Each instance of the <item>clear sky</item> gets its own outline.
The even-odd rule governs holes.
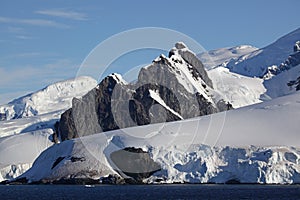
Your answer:
[[[185,1],[181,0],[166,1],[160,0],[131,0],[126,1],[118,0],[103,1],[97,0],[47,0],[43,1],[35,0],[1,0],[0,5],[0,104],[31,91],[34,91],[56,81],[76,76],[76,72],[81,63],[93,48],[101,42],[113,35],[133,28],[152,27],[160,27],[175,30],[183,33],[194,39],[207,50],[243,44],[248,44],[258,47],[264,47],[287,33],[300,27],[299,14],[300,0],[294,0],[189,0]],[[144,55],[139,59],[140,65],[150,61],[150,56],[154,59],[153,55],[158,52],[150,52],[148,57]],[[121,59],[125,65],[131,64],[125,59]],[[127,58],[132,60],[134,56]]]

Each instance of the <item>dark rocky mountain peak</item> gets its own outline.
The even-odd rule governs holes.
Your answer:
[[[207,73],[202,63],[191,50],[190,51],[184,43],[176,43],[174,48],[170,50],[168,57],[161,55],[157,58],[149,65],[141,69],[136,83],[129,84],[125,82],[119,74],[112,74],[102,80],[97,87],[93,89],[80,99],[74,98],[72,102],[72,108],[63,113],[56,130],[56,137],[65,140],[73,138],[116,129],[155,123],[167,122],[190,118],[214,113],[230,109],[233,107],[215,94],[212,82]]]

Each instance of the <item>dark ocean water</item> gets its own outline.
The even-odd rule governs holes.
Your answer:
[[[80,199],[141,199],[145,200],[152,199],[300,199],[300,185],[221,185],[194,185],[184,184],[182,185],[120,185],[116,186],[104,185],[99,185],[94,187],[88,188],[84,186],[74,185],[16,185],[6,186],[4,185],[0,186],[0,200],[9,199],[30,199],[35,200]]]

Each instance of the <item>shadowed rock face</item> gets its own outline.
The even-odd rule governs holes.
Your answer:
[[[4,113],[0,113],[0,121],[2,121],[6,120],[6,114]]]
[[[151,108],[155,105],[159,105],[159,102],[151,98],[149,90],[153,91],[157,91],[164,102],[168,102],[168,104],[172,110],[179,114],[181,114],[180,104],[177,98],[171,90],[161,85],[153,84],[146,84],[134,90],[135,92],[132,97],[133,99],[129,101],[130,116],[134,122],[138,125],[146,125],[152,123],[151,115],[155,115],[155,120],[158,122],[167,122],[179,120],[181,119],[168,110],[164,110],[163,106],[161,111],[157,110],[151,113]]]
[[[72,102],[72,108],[63,113],[60,120],[57,132],[58,132],[62,141],[74,138],[79,136],[83,136],[110,130],[118,129],[119,127],[114,123],[114,119],[111,110],[111,98],[112,92],[117,82],[111,77],[106,77],[98,86],[89,92],[84,96],[80,99],[74,98]]]
[[[154,161],[147,152],[144,151],[140,148],[128,147],[111,153],[110,157],[111,159],[118,169],[115,170],[120,172],[132,178],[139,183],[140,182],[144,179],[149,177],[154,173],[160,170],[161,170],[161,168],[159,164],[155,162]]]
[[[56,130],[56,133],[59,133],[59,135],[62,141],[69,139],[71,139],[77,137],[77,131],[75,127],[74,121],[72,113],[72,109],[73,108],[69,109],[62,114],[61,117],[60,121],[56,127],[59,130]]]
[[[72,102],[72,108],[63,113],[56,131],[57,138],[61,138],[62,141],[77,137],[123,128],[148,124],[152,123],[167,122],[190,118],[214,113],[226,110],[231,109],[231,105],[222,100],[214,100],[212,91],[213,87],[212,82],[208,76],[200,60],[190,51],[186,47],[183,43],[177,43],[175,48],[170,51],[169,57],[161,56],[153,61],[152,64],[140,70],[137,82],[133,84],[128,84],[123,81],[121,75],[113,74],[103,79],[96,88],[93,89],[80,99],[74,98]]]

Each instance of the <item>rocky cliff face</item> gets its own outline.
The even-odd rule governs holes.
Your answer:
[[[230,104],[225,102],[221,97],[214,92],[212,82],[200,60],[182,43],[177,43],[173,49],[169,53],[168,57],[162,55],[157,58],[148,66],[141,69],[136,83],[130,85],[124,81],[121,76],[117,74],[113,74],[103,79],[98,86],[81,98],[74,98],[72,102],[72,108],[68,110],[62,115],[56,132],[62,141],[72,138],[116,129],[162,122],[167,122],[211,114],[233,108]]]

